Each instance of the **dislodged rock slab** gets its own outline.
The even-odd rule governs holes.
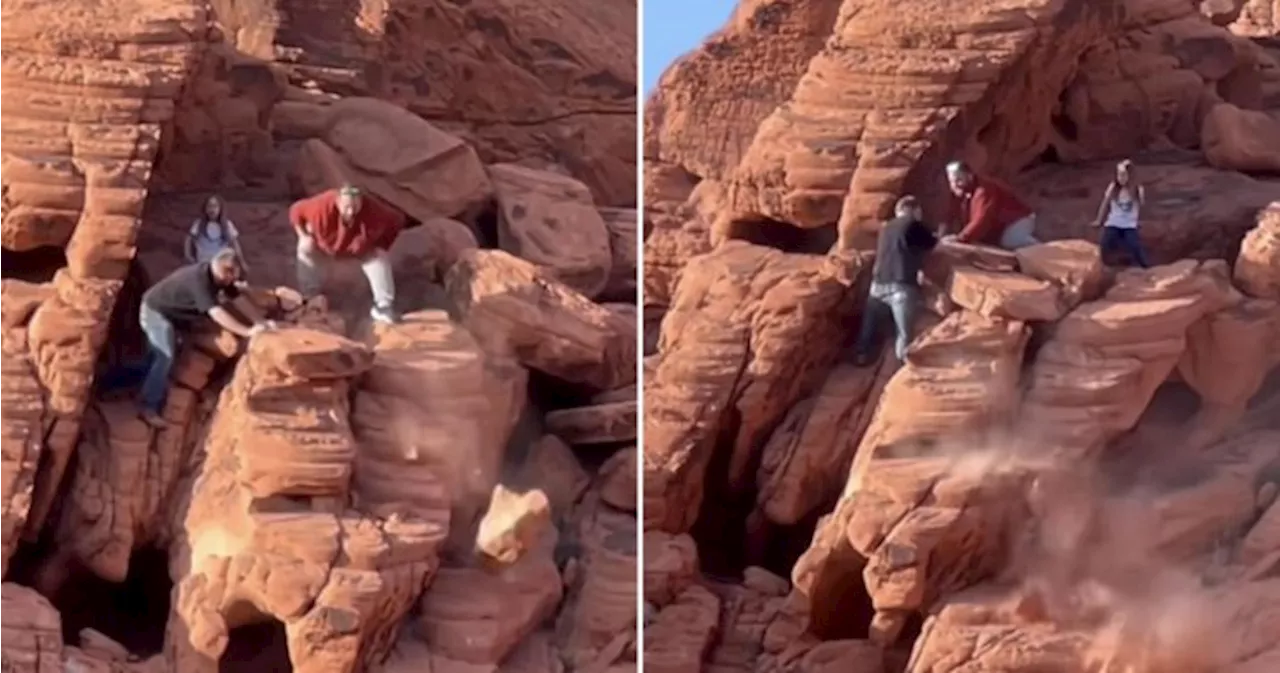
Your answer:
[[[984,316],[1021,321],[1054,321],[1066,313],[1057,289],[1050,283],[1017,273],[984,271],[973,268],[957,267],[952,272],[948,289],[950,298],[958,305]]]
[[[495,487],[487,511],[480,521],[475,545],[479,551],[499,564],[510,565],[518,560],[541,539],[551,526],[551,508],[546,494],[536,488],[518,494],[500,484]]]
[[[613,250],[611,235],[586,186],[573,178],[553,172],[536,170],[513,164],[500,164],[488,167],[496,190],[500,213],[498,235],[501,248],[546,270],[549,275],[590,298],[597,296],[606,286],[612,271]]]
[[[1065,311],[1073,308],[1082,302],[1096,299],[1105,288],[1107,274],[1098,246],[1088,241],[1074,239],[1070,240],[1053,241],[1020,249],[1015,253],[1019,270],[1022,274],[1051,283],[1057,287]]]
[[[597,305],[570,288],[546,276],[533,264],[501,251],[476,250],[464,252],[455,266],[446,276],[446,288],[459,308],[463,323],[491,352],[511,352],[525,365],[566,381],[583,384],[602,390],[622,387],[635,381],[636,346],[633,326],[610,310]]]

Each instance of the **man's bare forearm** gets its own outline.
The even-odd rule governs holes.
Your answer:
[[[221,327],[241,337],[248,337],[251,333],[251,327],[244,325],[237,319],[222,307],[216,307],[207,313],[211,319]]]

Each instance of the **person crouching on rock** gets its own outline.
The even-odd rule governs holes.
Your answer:
[[[871,362],[880,323],[887,308],[891,315],[896,329],[895,354],[900,362],[904,362],[907,349],[912,339],[911,331],[919,298],[919,275],[926,255],[935,248],[938,241],[934,234],[923,222],[922,208],[915,197],[908,195],[898,200],[895,206],[895,217],[884,224],[879,234],[870,290],[863,313],[860,331],[856,348],[856,361],[859,366],[865,366]]]
[[[307,299],[319,294],[323,281],[322,257],[358,260],[370,286],[374,302],[371,315],[374,320],[389,324],[399,321],[394,308],[395,286],[391,263],[387,252],[405,225],[404,215],[373,198],[365,198],[359,189],[350,184],[295,202],[288,215],[298,237],[296,257],[296,266],[299,288]]]
[[[237,302],[236,307],[250,322],[245,324],[227,309],[227,305],[241,295],[237,286],[243,270],[234,249],[223,248],[208,261],[181,267],[151,287],[143,294],[140,310],[140,325],[148,341],[150,364],[143,384],[141,418],[153,428],[160,429],[168,425],[161,415],[169,383],[169,376],[176,354],[180,331],[188,331],[199,324],[206,316],[219,326],[241,337],[248,338],[275,326],[263,318],[249,302]]]
[[[1131,260],[1143,268],[1150,268],[1138,231],[1141,207],[1145,202],[1145,188],[1135,180],[1132,162],[1127,159],[1117,164],[1115,176],[1107,188],[1093,226],[1103,228],[1100,246],[1104,255],[1119,249],[1127,253]]]
[[[968,166],[958,160],[947,164],[946,174],[953,197],[952,208],[955,219],[965,222],[958,234],[944,237],[944,241],[956,241],[965,243],[994,245],[1010,251],[1040,243],[1035,236],[1035,213],[1010,188],[991,178],[974,174]]]

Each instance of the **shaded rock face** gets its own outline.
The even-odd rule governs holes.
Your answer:
[[[368,2],[317,6],[296,0],[239,3],[220,0],[210,4],[220,29],[204,35],[208,50],[192,83],[182,96],[166,163],[158,177],[162,184],[203,189],[275,183],[296,154],[298,143],[323,134],[329,105],[338,97],[366,96],[387,100],[467,142],[485,163],[528,162],[534,169],[557,165],[586,182],[601,205],[635,207],[636,7],[631,0],[598,4],[561,0],[551,4],[513,0],[490,0],[460,4],[439,0],[386,3]]]
[[[262,3],[5,3],[3,10],[4,107],[2,340],[3,670],[122,673],[414,672],[443,669],[567,671],[635,669],[637,415],[634,4],[450,3],[320,5],[290,1]],[[240,233],[250,287],[232,313],[255,307],[279,328],[245,340],[203,323],[181,332],[159,431],[137,418],[135,359],[147,350],[136,323],[142,291],[183,263],[183,240],[209,194],[217,193]],[[295,290],[294,237],[286,214],[292,199],[349,181],[406,214],[410,225],[389,249],[403,321],[390,326],[370,322],[368,287],[357,264],[337,263],[326,275],[323,296],[305,299]]]
[[[665,670],[972,672],[980,671],[1253,672],[1280,663],[1274,610],[1277,407],[1280,397],[1275,211],[1280,195],[1269,138],[1280,107],[1280,74],[1270,2],[1141,2],[883,3],[836,2],[742,3],[723,29],[667,70],[645,113],[645,321],[661,334],[646,360],[644,438],[646,660]],[[1035,210],[1041,244],[1010,252],[944,242],[924,265],[922,305],[904,363],[880,349],[866,366],[855,365],[849,349],[869,280],[876,227],[903,192],[922,198],[928,222],[946,222],[944,163],[954,158],[1007,181]],[[1116,161],[1128,156],[1146,193],[1139,234],[1154,267],[1139,270],[1100,246],[1093,222]],[[831,251],[813,247],[834,228],[839,235]]]

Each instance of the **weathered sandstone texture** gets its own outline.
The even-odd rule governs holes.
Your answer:
[[[3,312],[0,335],[3,538],[3,666],[5,673],[282,673],[542,672],[636,669],[637,532],[635,6],[633,1],[334,3],[159,0],[18,2],[3,6]],[[217,193],[241,234],[251,289],[245,296],[280,327],[245,341],[207,325],[182,335],[159,432],[138,420],[131,364],[146,351],[136,320],[142,291],[181,264],[183,238],[208,195]],[[368,288],[357,267],[339,264],[328,274],[323,296],[304,302],[296,290],[288,206],[296,197],[351,181],[408,215],[409,226],[390,249],[404,320],[393,327],[370,323]]]
[[[773,673],[1259,673],[1280,666],[1277,572],[1280,447],[1280,262],[1280,54],[1275,2],[1147,0],[890,3],[878,0],[743,1],[723,28],[667,69],[645,111],[644,322],[659,335],[645,346],[644,521],[645,666],[656,670]],[[904,363],[884,351],[867,367],[853,364],[852,347],[873,262],[877,227],[903,192],[921,197],[929,221],[946,219],[943,165],[959,158],[1012,184],[1036,210],[1042,244],[1011,252],[945,242],[925,265],[924,303]],[[1147,190],[1140,234],[1155,266],[1125,269],[1099,249],[1092,222],[1116,161],[1128,156]]]

